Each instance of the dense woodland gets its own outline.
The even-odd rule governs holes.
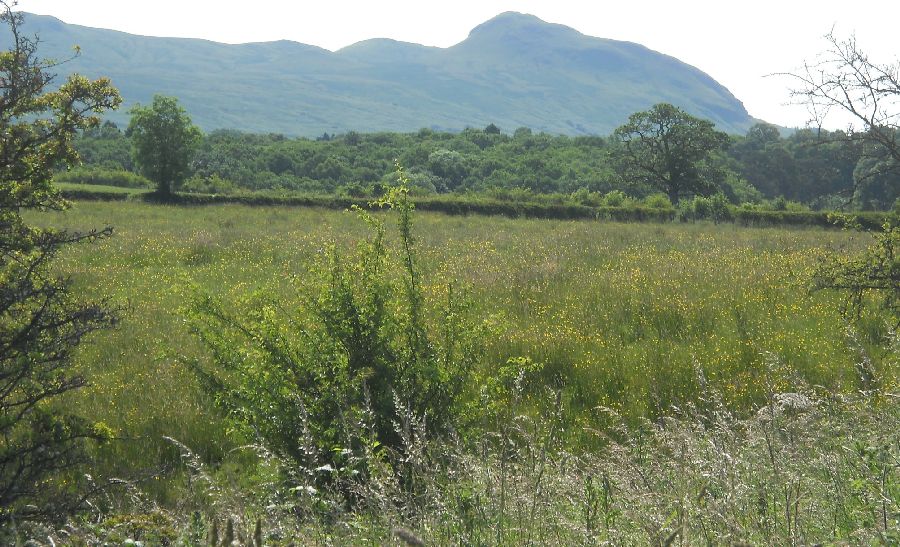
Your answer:
[[[193,175],[180,190],[225,194],[237,191],[296,191],[315,194],[335,194],[355,197],[376,196],[392,181],[395,158],[406,167],[415,191],[420,194],[473,192],[508,199],[522,198],[532,194],[572,194],[583,203],[595,206],[602,196],[617,189],[634,198],[644,198],[658,191],[619,176],[610,158],[615,141],[604,136],[574,137],[536,133],[522,127],[509,134],[492,124],[482,129],[467,129],[459,133],[436,132],[425,128],[416,133],[324,134],[317,139],[291,138],[276,134],[253,134],[221,129],[205,135],[192,162]],[[896,175],[867,176],[873,162],[860,145],[841,132],[798,130],[783,138],[775,126],[759,123],[744,136],[733,136],[727,150],[715,152],[709,169],[715,170],[719,187],[733,204],[794,201],[818,210],[850,206],[857,210],[889,210],[900,194]],[[84,165],[56,178],[62,181],[138,186],[150,184],[133,174],[135,170],[129,136],[109,121],[101,127],[84,132],[75,142]]]

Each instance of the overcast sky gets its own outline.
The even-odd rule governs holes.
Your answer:
[[[731,90],[754,117],[787,126],[804,125],[808,117],[804,108],[787,106],[789,79],[765,75],[794,70],[826,47],[822,36],[833,29],[838,37],[854,33],[861,48],[876,62],[895,62],[900,52],[900,0],[756,0],[738,3],[727,0],[519,0],[457,0],[453,2],[430,2],[426,0],[390,0],[364,1],[332,0],[300,1],[256,0],[252,2],[229,0],[19,0],[18,10],[59,17],[64,22],[154,36],[194,37],[230,43],[287,39],[335,50],[367,38],[384,37],[446,48],[463,40],[472,28],[503,11],[530,13],[546,21],[568,25],[587,35],[636,42],[700,68]],[[832,126],[844,123],[836,119]]]

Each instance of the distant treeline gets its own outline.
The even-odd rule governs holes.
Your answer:
[[[507,134],[492,124],[482,129],[467,129],[457,134],[423,129],[415,133],[325,134],[318,139],[290,138],[277,134],[253,134],[221,129],[205,135],[193,162],[193,175],[180,190],[184,192],[224,194],[263,191],[281,191],[360,198],[379,195],[385,185],[393,182],[396,159],[404,166],[418,195],[469,193],[507,197],[547,194],[573,195],[585,205],[595,206],[610,192],[621,192],[631,199],[644,199],[656,190],[621,179],[612,166],[609,153],[615,142],[602,136],[572,137],[535,133],[524,127]],[[899,182],[886,176],[867,176],[868,167],[860,145],[826,131],[799,130],[784,138],[774,126],[758,123],[744,136],[733,137],[729,149],[714,156],[721,191],[732,204],[761,203],[768,209],[785,209],[784,202],[797,202],[816,210],[845,206],[852,197],[853,209],[890,210],[900,195]],[[85,166],[57,177],[61,181],[136,187],[149,183],[135,174],[128,135],[110,122],[81,135],[76,144]]]

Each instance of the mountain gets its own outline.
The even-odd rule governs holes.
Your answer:
[[[590,37],[566,26],[547,23],[531,15],[506,12],[476,27],[464,41],[446,49],[384,39],[366,40],[334,52],[290,41],[230,45],[195,39],[149,37],[67,24],[53,17],[27,14],[24,30],[41,38],[40,53],[47,58],[69,58],[77,44],[82,54],[57,69],[61,74],[79,72],[90,77],[109,76],[126,99],[124,108],[110,117],[116,122],[127,123],[127,108],[136,102],[149,103],[155,93],[176,96],[203,130],[226,128],[307,136],[350,131],[414,131],[423,127],[452,130],[496,124],[508,132],[520,126],[560,134],[607,134],[626,121],[628,115],[663,101],[678,105],[694,115],[713,120],[721,130],[743,133],[754,122],[739,100],[707,74],[676,59],[633,43]],[[0,45],[8,45],[9,36],[2,36]]]

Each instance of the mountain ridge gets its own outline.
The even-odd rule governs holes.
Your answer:
[[[225,128],[303,136],[351,131],[414,131],[424,127],[443,130],[458,130],[494,123],[508,132],[523,125],[534,130],[565,134],[607,134],[627,120],[628,115],[658,102],[672,102],[695,115],[713,120],[723,131],[742,132],[755,122],[738,99],[709,75],[679,60],[636,43],[592,37],[564,25],[548,23],[532,15],[505,12],[473,28],[465,39],[447,49],[384,38],[364,40],[334,51],[290,40],[229,44],[200,39],[151,37],[66,23],[54,17],[26,14],[25,32],[41,36],[41,56],[66,58],[76,43],[83,53],[60,70],[94,77],[109,76],[125,97],[126,107],[110,117],[121,124],[127,122],[127,106],[150,101],[155,93],[177,96],[199,126],[206,130]]]

